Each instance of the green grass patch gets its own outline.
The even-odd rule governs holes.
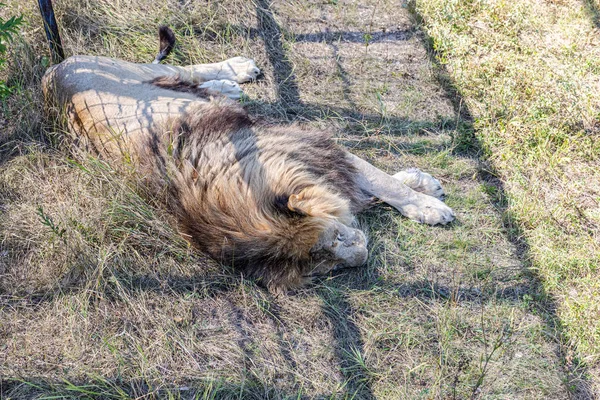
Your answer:
[[[600,360],[600,321],[597,317],[600,294],[598,290],[600,254],[600,150],[598,138],[598,118],[600,111],[599,72],[594,63],[600,55],[595,14],[591,3],[573,1],[553,2],[537,2],[526,0],[490,2],[489,1],[416,1],[416,11],[422,18],[424,28],[431,38],[437,59],[447,70],[464,103],[472,115],[476,135],[503,184],[507,200],[506,211],[521,227],[527,255],[533,269],[541,279],[544,287],[557,302],[557,314],[562,323],[562,331],[578,357],[593,366]],[[481,189],[492,197],[497,197],[496,188],[484,185]]]

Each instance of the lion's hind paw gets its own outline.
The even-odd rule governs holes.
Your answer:
[[[232,79],[239,83],[243,83],[251,81],[256,79],[260,73],[260,69],[256,66],[255,61],[251,59],[243,57],[234,57],[224,61],[233,73]]]

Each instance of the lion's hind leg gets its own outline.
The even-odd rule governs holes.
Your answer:
[[[190,65],[182,67],[178,66],[170,66],[171,70],[178,73],[181,76],[185,76],[188,80],[199,83],[217,80],[232,81],[236,83],[245,83],[257,79],[261,71],[252,59],[237,56],[218,63]],[[151,64],[158,64],[168,56],[174,48],[176,41],[175,33],[167,26],[161,26],[159,29],[159,52]],[[227,93],[223,93],[229,97]]]
[[[234,57],[218,63],[191,65],[179,68],[185,71],[185,74],[190,76],[191,80],[198,82],[205,82],[213,80],[227,80],[239,83],[245,83],[256,79],[260,75],[260,70],[252,59],[241,57]]]

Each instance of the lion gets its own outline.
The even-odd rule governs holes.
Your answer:
[[[443,201],[444,192],[438,180],[414,167],[391,176],[339,146],[328,133],[297,124],[287,125],[255,122],[237,101],[242,92],[239,85],[256,79],[260,72],[252,59],[237,56],[218,63],[183,66],[159,64],[173,44],[172,31],[161,27],[161,52],[153,64],[140,64],[98,56],[73,56],[49,68],[43,78],[42,85],[46,100],[66,112],[68,127],[79,146],[95,152],[110,162],[132,165],[152,194],[161,198],[177,219],[182,235],[199,249],[222,263],[233,266],[272,291],[279,292],[303,286],[315,276],[340,267],[358,267],[366,263],[368,256],[366,235],[356,227],[355,215],[371,205],[377,199],[390,205],[412,220],[432,225],[450,223],[456,216]]]

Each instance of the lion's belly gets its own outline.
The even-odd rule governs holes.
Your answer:
[[[178,117],[193,103],[198,100],[168,97],[158,95],[151,98],[147,97],[143,99],[124,94],[114,95],[111,91],[97,90],[89,90],[75,94],[67,105],[70,116],[77,119],[77,133],[89,136],[101,136],[107,139],[117,139],[132,140],[141,135],[145,135],[162,127],[171,119]]]
[[[110,155],[116,151],[123,151],[123,146],[132,151],[131,145],[147,138],[149,134],[163,128],[168,121],[181,116],[189,107],[205,101],[189,93],[180,93],[158,87],[146,82],[161,73],[170,73],[161,69],[145,69],[143,65],[99,57],[76,56],[68,59],[48,71],[44,78],[43,85],[46,95],[54,96],[58,107],[67,112],[71,129],[75,135],[82,136],[87,139],[99,150]]]

